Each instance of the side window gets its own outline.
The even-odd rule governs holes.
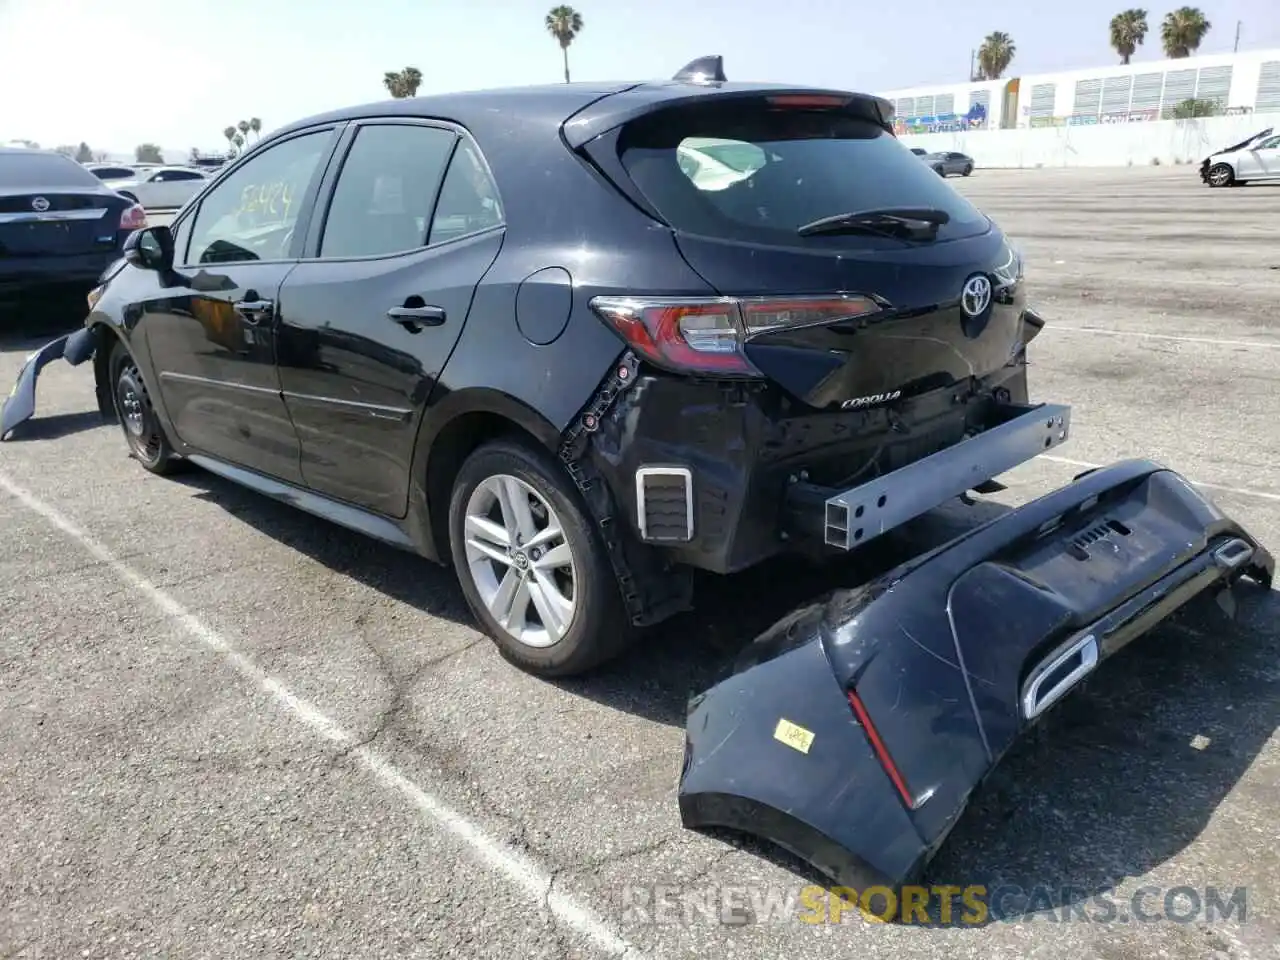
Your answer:
[[[1273,137],[1263,142],[1257,149],[1275,149],[1280,148],[1280,136],[1276,137]]]
[[[202,200],[193,224],[187,264],[219,263],[285,259],[288,255],[294,230],[307,189],[330,145],[331,131],[325,130],[303,135],[273,146],[249,160],[223,180]]]
[[[431,227],[430,242],[434,244],[458,238],[501,224],[504,217],[496,186],[476,147],[465,138],[459,145],[446,175]]]
[[[446,163],[457,136],[450,130],[419,125],[374,124],[360,128],[341,168],[325,222],[319,255],[324,258],[383,256],[417,249],[426,245],[428,221]]]

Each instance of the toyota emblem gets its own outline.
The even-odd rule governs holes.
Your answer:
[[[961,307],[966,316],[970,318],[976,318],[984,314],[990,304],[992,297],[992,290],[990,281],[985,275],[977,274],[967,280],[962,290]]]
[[[31,202],[32,209],[37,212],[40,213],[46,212],[50,207],[50,202],[44,197],[35,197]]]

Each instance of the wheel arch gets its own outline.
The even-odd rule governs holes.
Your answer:
[[[1237,177],[1237,168],[1231,157],[1220,157],[1210,161],[1208,168],[1209,174],[1215,169],[1219,167],[1227,167],[1231,172],[1231,177],[1234,181]]]
[[[126,339],[113,324],[104,320],[92,321],[90,329],[94,330],[95,346],[93,361],[96,399],[99,411],[103,417],[114,423],[117,418],[111,380],[110,362],[115,346],[122,343],[128,349]]]
[[[561,431],[530,406],[500,391],[478,387],[453,392],[429,408],[421,423],[415,446],[413,474],[420,486],[414,491],[421,511],[419,543],[432,559],[448,564],[450,556],[448,537],[448,505],[457,472],[468,456],[482,444],[502,438],[518,438],[556,456],[561,440]]]
[[[118,343],[124,347],[136,363],[154,409],[175,450],[181,453],[184,448],[177,435],[159,386],[159,374],[154,366],[141,328],[107,312],[95,311],[85,323],[96,332],[94,359],[95,391],[100,412],[112,422],[117,420],[109,364],[112,350]]]

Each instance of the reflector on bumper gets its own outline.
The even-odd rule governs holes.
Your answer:
[[[1243,575],[1269,587],[1275,566],[1269,553],[1179,475],[1147,461],[1129,461],[1096,470],[870,582],[795,611],[748,646],[728,677],[691,701],[679,805],[686,827],[722,826],[761,836],[798,855],[840,884],[900,886],[915,881],[954,825],[973,791],[1021,734],[1116,652],[1198,595],[1226,590]]]

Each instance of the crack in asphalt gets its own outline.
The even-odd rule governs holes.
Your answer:
[[[414,684],[430,671],[483,643],[486,638],[480,637],[423,661],[406,674],[398,677],[392,658],[369,636],[367,626],[369,615],[377,602],[377,598],[368,598],[363,609],[352,622],[359,630],[359,641],[370,651],[377,663],[379,672],[385,685],[390,691],[390,699],[374,720],[369,731],[341,749],[332,754],[329,763],[333,765],[345,759],[355,750],[371,745],[389,731],[397,719],[405,710],[409,693]]]
[[[574,861],[564,865],[557,870],[555,874],[571,874],[595,872],[604,867],[660,850],[678,840],[678,836],[672,835],[597,857]]]
[[[104,568],[110,573],[111,567],[102,560],[93,559],[86,562],[73,564],[65,567],[59,566],[45,573],[45,578],[72,576],[90,571],[96,568]],[[149,555],[151,551],[140,550],[119,554],[120,562],[126,562]],[[29,582],[35,585],[44,582],[33,580]]]
[[[375,718],[367,731],[340,749],[330,753],[324,764],[325,770],[331,770],[358,750],[369,747],[387,735],[406,714],[411,690],[418,681],[433,670],[488,640],[482,636],[423,661],[407,673],[398,674],[391,656],[370,637],[366,626],[377,603],[377,597],[370,597],[353,620],[353,625],[358,628],[360,641],[374,657],[383,683],[390,690],[390,698]],[[438,768],[445,780],[463,788],[479,800],[480,805],[488,815],[503,825],[506,842],[516,849],[533,853],[538,852],[527,836],[527,826],[521,821],[504,812],[499,804],[481,788],[468,767],[453,751],[441,748],[425,739],[414,741],[413,750]]]

